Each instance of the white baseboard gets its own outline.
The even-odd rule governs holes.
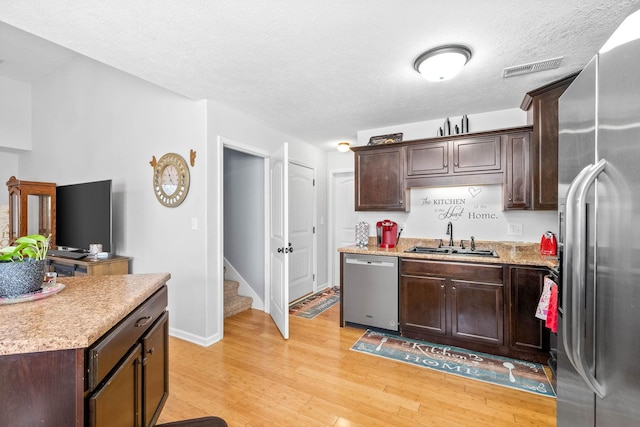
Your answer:
[[[222,338],[221,334],[216,334],[209,337],[204,337],[200,336],[187,332],[174,328],[169,327],[169,335],[204,347],[207,347],[221,340]]]

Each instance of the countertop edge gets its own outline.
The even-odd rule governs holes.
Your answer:
[[[339,248],[338,252],[343,253],[388,256],[403,258],[433,260],[453,262],[468,262],[490,264],[499,264],[515,266],[545,267],[551,269],[557,269],[558,263],[558,257],[544,256],[540,254],[540,247],[539,243],[517,242],[477,241],[475,246],[479,249],[494,249],[499,256],[498,258],[463,255],[446,255],[413,253],[404,251],[414,246],[438,246],[438,242],[434,239],[401,239],[395,248],[382,248],[376,247],[375,239],[370,239],[369,246],[361,247],[355,245]]]
[[[41,352],[88,348],[158,290],[167,284],[171,277],[170,273],[153,273],[151,274],[137,274],[105,276],[61,277],[58,281],[65,284],[65,289],[53,296],[37,301],[0,306],[1,319],[0,324],[0,356]]]

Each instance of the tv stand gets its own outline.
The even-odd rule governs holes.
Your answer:
[[[108,258],[94,260],[93,258],[88,257],[80,259],[74,259],[47,255],[48,267],[48,271],[57,272],[59,277],[72,276],[98,276],[122,274],[129,274],[129,257],[119,256],[111,256]]]

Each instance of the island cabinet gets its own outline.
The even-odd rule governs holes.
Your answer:
[[[488,265],[468,263],[432,261],[428,260],[402,259],[401,264],[400,297],[400,323],[402,336],[490,352],[503,347],[505,342],[504,307],[505,294],[504,277],[504,269],[502,265]]]
[[[167,304],[167,293],[165,288],[152,297],[96,343],[89,348],[87,358],[88,426],[152,426],[157,419],[168,395],[168,314],[164,311]]]
[[[544,268],[524,267],[509,267],[509,276],[510,288],[508,305],[509,309],[509,321],[511,333],[509,343],[512,350],[516,352],[548,356],[550,344],[550,332],[545,326],[544,321],[535,317],[537,306],[544,287],[544,277],[548,274],[548,270]]]
[[[138,279],[123,275],[111,282],[116,290],[110,295],[107,283],[92,283],[90,278],[67,278],[67,287],[59,294],[31,305],[19,304],[6,306],[16,323],[12,326],[0,323],[0,337],[6,338],[2,344],[13,347],[12,354],[6,347],[0,354],[0,425],[16,427],[43,425],[53,427],[90,426],[94,427],[143,426],[154,425],[168,396],[168,339],[167,286],[157,281],[150,285],[143,278]],[[114,325],[95,340],[88,338],[102,323],[92,324],[91,319],[99,320],[108,317],[110,322],[117,318]],[[152,293],[124,316],[118,315],[128,297],[142,298],[148,289]],[[79,301],[89,311],[70,316],[74,303]],[[54,349],[70,341],[71,348]],[[56,331],[57,335],[48,337],[43,334]],[[98,295],[97,289],[103,289],[102,298]],[[89,339],[85,347],[78,344]],[[31,321],[32,327],[22,326]],[[92,290],[97,294],[87,296]],[[38,316],[50,318],[40,320]]]
[[[404,146],[385,146],[372,149],[365,147],[353,147],[355,162],[355,211],[404,211],[409,209],[408,194],[404,185]]]

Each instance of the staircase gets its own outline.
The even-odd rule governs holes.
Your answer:
[[[251,308],[253,300],[251,297],[238,295],[238,290],[239,284],[237,281],[224,279],[224,317],[226,318]]]

